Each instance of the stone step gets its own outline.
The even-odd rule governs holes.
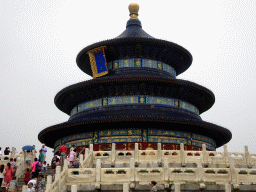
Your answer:
[[[25,176],[21,176],[18,180],[18,184],[19,192],[22,192],[22,188],[24,184],[25,186],[24,177]],[[44,174],[45,176],[45,178],[44,178],[47,183],[47,176],[49,175],[53,176],[54,174],[54,170],[49,166],[48,165],[46,173]],[[42,174],[44,173],[39,173],[39,175]],[[32,178],[32,173],[31,176]],[[1,189],[0,191],[1,192]]]

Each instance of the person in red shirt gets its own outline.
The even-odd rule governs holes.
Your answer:
[[[27,171],[24,175],[24,179],[25,185],[27,185],[30,179],[30,171],[27,167]]]
[[[59,150],[61,154],[61,164],[63,167],[64,163],[65,158],[66,160],[66,155],[67,147],[63,144],[59,149]]]

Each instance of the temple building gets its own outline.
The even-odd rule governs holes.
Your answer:
[[[93,143],[93,151],[110,151],[114,142],[117,150],[133,150],[136,142],[141,150],[150,149],[157,150],[157,143],[161,143],[162,150],[179,150],[181,142],[186,150],[201,150],[204,143],[207,150],[214,151],[219,147],[229,142],[232,136],[230,130],[202,120],[200,115],[212,107],[215,101],[215,95],[208,89],[195,83],[175,78],[180,74],[187,70],[192,63],[192,56],[189,51],[177,44],[152,37],[142,29],[142,25],[138,17],[139,6],[135,4],[129,4],[130,18],[127,22],[125,30],[118,36],[112,39],[98,42],[90,45],[81,50],[76,59],[78,67],[85,73],[93,77],[93,79],[75,84],[67,87],[58,92],[54,101],[58,109],[70,116],[67,121],[44,129],[38,135],[39,141],[56,151],[64,143],[69,149],[74,144],[80,152]]]

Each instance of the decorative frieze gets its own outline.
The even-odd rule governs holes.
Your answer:
[[[174,107],[181,108],[199,115],[199,111],[198,108],[191,104],[187,102],[181,100],[165,97],[156,96],[144,95],[129,95],[125,96],[122,96],[108,97],[87,101],[76,106],[71,110],[70,116],[72,116],[79,112],[93,108],[110,105],[116,105],[135,104],[145,104],[164,105]]]
[[[184,143],[185,147],[194,146],[197,151],[205,144],[208,150],[215,150],[216,146],[214,140],[208,137],[201,135],[187,132],[166,130],[149,128],[148,129],[130,128],[127,129],[108,129],[77,134],[71,135],[63,138],[56,141],[54,147],[56,152],[61,144],[61,143],[65,143],[67,148],[71,148],[73,144],[78,147],[85,146],[82,148],[91,144],[95,144],[95,145],[99,151],[104,150],[111,148],[111,143],[117,143],[116,148],[118,149],[127,150],[134,149],[134,143],[140,143],[140,149],[144,149],[148,148],[157,149],[156,143],[162,143],[162,149],[178,149],[180,143]],[[191,147],[188,149],[192,149]]]
[[[139,58],[133,58],[131,59],[126,59],[116,60],[108,62],[108,69],[113,70],[114,70],[122,68],[133,68],[131,67],[140,68],[151,68],[167,72],[172,76],[175,78],[176,76],[176,72],[174,68],[167,64],[163,63],[159,61],[149,59]]]

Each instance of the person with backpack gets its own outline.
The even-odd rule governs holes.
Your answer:
[[[33,173],[31,174],[37,178],[39,174],[39,173],[41,170],[41,163],[39,162],[37,158],[35,158],[31,168],[32,172]]]
[[[55,179],[56,167],[61,165],[59,157],[58,159],[57,157],[55,162],[55,159],[52,164],[52,168],[54,173],[53,178],[54,179]]]

